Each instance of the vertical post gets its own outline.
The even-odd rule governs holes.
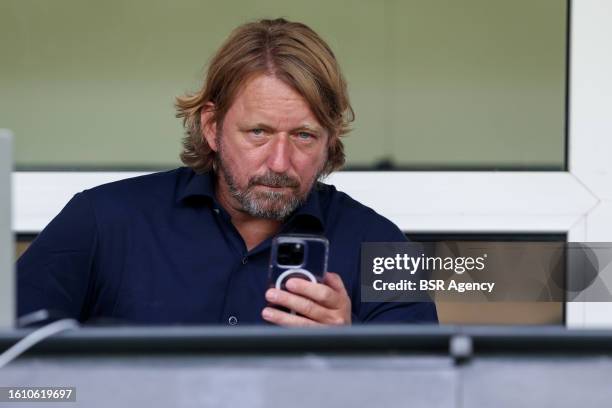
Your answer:
[[[4,129],[0,129],[0,328],[5,329],[13,327],[15,319],[16,297],[16,283],[14,267],[14,242],[12,230],[11,207],[12,199],[11,188],[12,166],[12,135],[10,131]]]

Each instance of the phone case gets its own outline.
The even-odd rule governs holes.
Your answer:
[[[327,270],[328,261],[329,243],[326,237],[316,235],[294,234],[292,235],[281,235],[274,238],[272,244],[269,268],[269,280],[270,286],[285,290],[285,282],[292,277],[297,277],[316,282],[322,281],[324,274]],[[303,256],[297,255],[302,252],[299,248],[303,248],[303,252]]]

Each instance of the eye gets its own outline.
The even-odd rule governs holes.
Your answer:
[[[312,133],[304,132],[298,132],[297,135],[297,137],[301,140],[307,141],[311,139],[314,139],[314,135],[310,134]]]
[[[264,134],[264,130],[260,128],[256,128],[249,131],[255,136],[262,136]]]

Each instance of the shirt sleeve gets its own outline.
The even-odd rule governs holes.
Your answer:
[[[353,313],[354,323],[421,323],[437,324],[438,320],[436,307],[434,302],[360,302],[358,313]],[[404,234],[400,229],[384,217],[381,221],[370,224],[362,242],[407,242],[408,240]]]
[[[62,210],[37,237],[17,262],[17,314],[20,316],[43,309],[67,317],[84,320],[86,316],[86,300],[90,285],[92,267],[97,239],[96,224],[92,207],[85,193],[77,193]]]

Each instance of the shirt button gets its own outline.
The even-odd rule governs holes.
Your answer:
[[[236,325],[238,322],[238,320],[236,316],[230,316],[228,320],[228,323],[231,325]]]
[[[242,264],[247,264],[248,260],[248,257],[244,257],[242,260]]]
[[[217,214],[221,213],[219,212],[221,211],[217,208],[214,208],[214,212]]]

